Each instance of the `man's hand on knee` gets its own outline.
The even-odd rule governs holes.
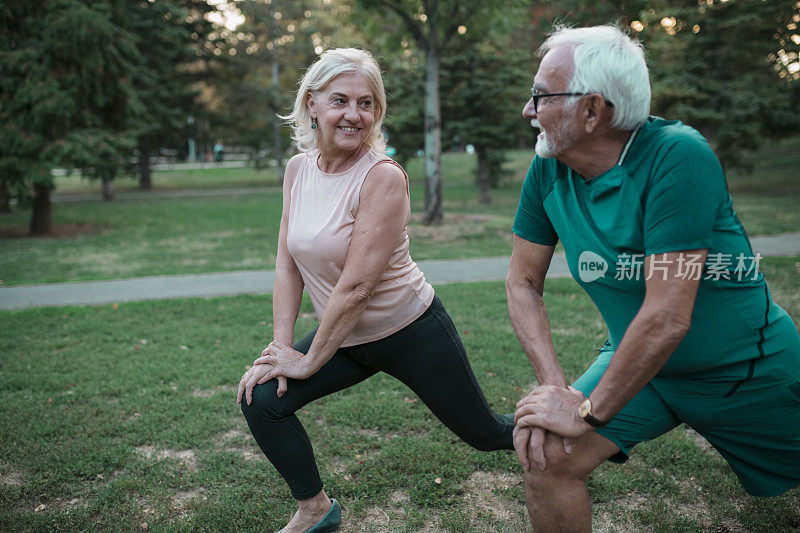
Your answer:
[[[537,388],[529,395],[518,402],[515,416],[515,420],[518,426],[529,427],[542,427],[559,435],[568,437],[577,438],[592,431],[592,427],[578,416],[578,406],[584,400],[584,395],[579,391],[571,387],[567,388],[544,385]]]
[[[564,438],[538,427],[531,427],[517,426],[514,431],[514,445],[519,459],[525,471],[528,471],[533,463],[541,470],[545,469],[547,465],[547,454],[545,450],[546,442],[555,440],[559,441],[559,445],[567,455],[571,454],[574,448],[574,443],[572,439]],[[551,448],[550,455],[554,454]],[[560,448],[558,451],[560,455]]]
[[[528,445],[532,431],[531,428],[516,426],[513,432],[513,444],[519,460],[526,472],[530,467],[530,463],[528,455]]]

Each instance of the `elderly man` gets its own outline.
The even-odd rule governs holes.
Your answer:
[[[515,446],[524,468],[528,509],[536,531],[590,531],[590,504],[584,478],[606,459],[622,463],[637,443],[650,440],[685,422],[710,441],[731,466],[747,491],[758,496],[775,496],[800,483],[800,339],[790,316],[773,301],[745,231],[734,212],[722,168],[705,139],[688,125],[649,116],[650,84],[642,47],[613,26],[557,30],[542,47],[544,54],[523,114],[540,131],[534,159],[524,183],[514,226],[513,254],[507,280],[508,306],[513,326],[541,385],[517,404]],[[588,370],[569,388],[551,341],[548,316],[542,298],[545,275],[558,239],[563,243],[571,273],[598,307],[608,327],[609,338]]]

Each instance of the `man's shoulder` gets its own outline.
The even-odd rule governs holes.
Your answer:
[[[720,162],[713,149],[703,135],[695,129],[679,121],[670,121],[657,117],[650,117],[640,131],[640,136],[636,152],[630,159],[632,167],[628,170],[649,183],[655,180],[677,176],[690,177],[696,183],[711,180],[715,181],[724,176]]]
[[[651,152],[655,149],[678,150],[678,151],[711,150],[708,142],[702,134],[692,127],[677,120],[668,120],[655,116],[650,116],[642,127],[640,133],[642,140],[641,147]]]

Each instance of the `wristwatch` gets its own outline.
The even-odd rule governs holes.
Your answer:
[[[603,422],[599,420],[592,415],[592,404],[590,399],[586,398],[578,407],[578,413],[579,417],[583,419],[587,423],[593,427],[598,428],[605,426],[607,422]]]

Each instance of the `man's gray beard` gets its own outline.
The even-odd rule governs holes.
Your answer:
[[[556,144],[549,141],[547,133],[542,130],[545,135],[537,136],[537,141],[535,147],[535,151],[538,156],[542,158],[554,158],[561,154],[572,146],[577,136],[575,120],[571,120],[569,123],[562,121],[553,137],[559,140]]]
[[[535,146],[535,151],[538,156],[542,158],[551,158],[558,154],[554,154],[547,139],[546,133],[541,136],[537,136],[537,140]]]

